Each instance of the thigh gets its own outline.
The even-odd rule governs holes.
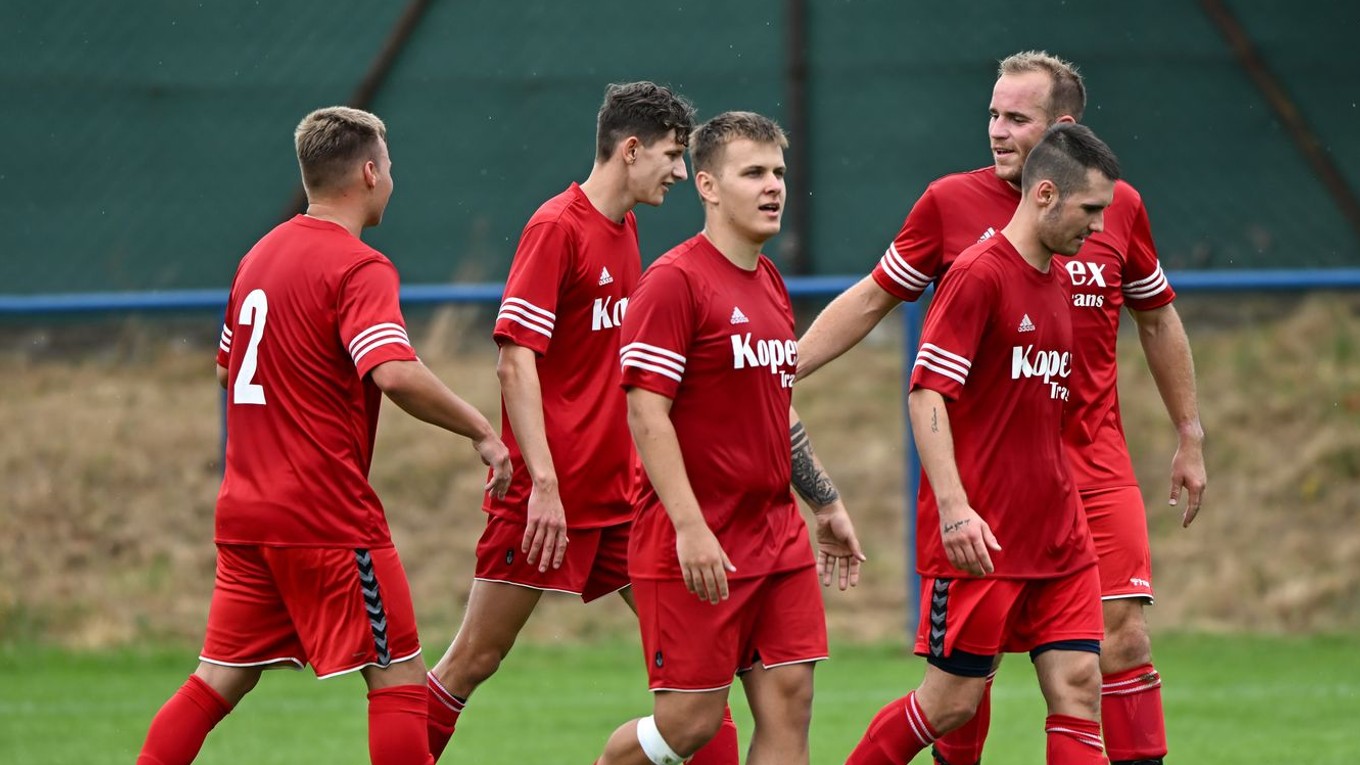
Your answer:
[[[569,530],[567,550],[561,566],[540,571],[537,565],[529,565],[522,547],[526,524],[497,516],[488,516],[487,526],[476,548],[476,579],[515,585],[543,591],[557,591],[584,596],[601,535],[601,529]]]
[[[625,523],[594,530],[598,538],[581,595],[583,601],[590,602],[596,599],[624,589],[630,584],[627,553],[632,521]],[[575,536],[570,544],[575,544]]]
[[[1044,651],[1033,659],[1040,687],[1048,706],[1049,714],[1060,714],[1091,718],[1097,715],[1100,702],[1101,680],[1098,654],[1084,651],[1060,650]]]
[[[828,658],[825,612],[815,566],[809,566],[803,569],[768,576],[761,580],[754,599],[747,607],[752,613],[749,642],[742,646],[742,669],[748,669],[757,664],[769,669],[795,664],[821,661]]]
[[[749,611],[743,607],[751,600],[756,588],[752,580],[729,581],[729,598],[716,604],[701,600],[687,590],[681,580],[635,580],[633,589],[651,691],[706,692],[729,688],[740,665],[740,648],[748,636]]]
[[[372,549],[326,548],[270,548],[266,553],[291,617],[317,676],[323,678],[371,667],[385,668],[392,664],[413,660],[420,655],[418,632],[407,579],[395,547]]]
[[[300,670],[308,661],[308,656],[299,638],[273,574],[264,558],[264,548],[244,545],[218,545],[215,581],[203,646],[200,656],[201,661],[214,665],[243,668],[286,663]]]
[[[1101,582],[1101,596],[1106,599],[1135,598],[1151,603],[1154,597],[1150,548],[1145,507],[1141,493],[1137,486],[1083,492],[1081,496],[1098,557]]]

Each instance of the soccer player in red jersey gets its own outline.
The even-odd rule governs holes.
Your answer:
[[[477,547],[476,571],[462,625],[445,655],[429,674],[429,742],[436,759],[445,749],[471,693],[496,672],[545,591],[570,592],[588,602],[617,591],[634,608],[627,567],[627,548],[637,470],[618,367],[619,328],[642,269],[634,207],[639,204],[661,205],[671,186],[688,178],[683,155],[695,114],[692,105],[669,89],[646,81],[609,86],[599,112],[595,161],[589,177],[545,202],[526,224],[513,261],[493,334],[501,350],[497,369],[502,389],[502,430],[514,462],[522,464],[504,497],[486,498],[487,527]],[[699,761],[708,765],[737,765],[737,733],[729,714],[722,738],[703,752]]]
[[[928,660],[923,682],[914,692],[883,707],[848,760],[847,765],[904,765],[942,733],[957,728],[974,715],[996,656],[1004,652],[1029,651],[1047,704],[1047,762],[1053,765],[1106,763],[1100,740],[1098,660],[1102,623],[1096,555],[1062,443],[1063,411],[1070,397],[1073,371],[1081,362],[1074,339],[1068,274],[1052,256],[1075,254],[1086,237],[1100,231],[1120,171],[1113,153],[1084,126],[1068,124],[1052,127],[1031,153],[1023,172],[1021,205],[1000,232],[961,253],[944,279],[924,327],[908,399],[910,419],[925,473],[918,514],[918,558],[925,602],[914,651]]]
[[[282,223],[257,243],[240,263],[230,292],[217,360],[217,378],[228,394],[226,466],[216,510],[217,573],[199,668],[155,716],[138,760],[139,765],[174,765],[193,761],[209,731],[256,685],[264,668],[311,665],[319,678],[360,671],[369,687],[369,750],[373,763],[432,763],[423,733],[426,725],[425,669],[405,573],[392,543],[383,508],[367,479],[383,393],[415,417],[470,439],[483,461],[492,466],[488,493],[503,494],[511,477],[509,453],[486,418],[448,389],[419,361],[409,341],[398,301],[398,275],[390,260],[360,240],[362,229],[379,224],[393,188],[385,127],[376,115],[336,106],[310,113],[295,130],[296,150],[309,203],[306,213]]]
[[[748,112],[728,112],[701,125],[690,139],[695,181],[705,209],[705,230],[661,257],[642,278],[625,319],[620,359],[630,428],[646,470],[628,551],[655,714],[623,725],[613,733],[599,762],[603,765],[679,765],[718,731],[734,676],[741,676],[756,721],[747,765],[807,764],[814,663],[827,657],[826,630],[815,559],[790,487],[791,480],[815,508],[822,581],[829,585],[839,568],[841,589],[855,584],[862,555],[843,504],[818,464],[790,404],[797,359],[792,308],[781,277],[759,248],[779,231],[785,193],[782,130],[768,118]]]
[[[1102,232],[1092,235],[1074,257],[1061,259],[1073,283],[1072,309],[1080,362],[1074,371],[1064,439],[1100,560],[1106,634],[1102,647],[1102,716],[1107,749],[1116,763],[1158,763],[1167,751],[1158,674],[1152,663],[1151,644],[1143,608],[1152,601],[1151,566],[1145,511],[1123,433],[1117,394],[1116,339],[1122,308],[1128,308],[1136,323],[1144,352],[1180,441],[1172,462],[1170,504],[1177,505],[1185,492],[1183,524],[1188,526],[1199,510],[1206,481],[1190,344],[1172,302],[1174,294],[1160,267],[1142,199],[1131,185],[1119,180]],[[944,177],[929,185],[871,275],[831,302],[800,341],[800,376],[810,373],[861,340],[898,302],[915,300],[947,271],[956,256],[973,243],[989,238],[1008,220],[1020,199],[1018,187],[1026,157],[1048,125],[1080,121],[1086,103],[1083,80],[1071,64],[1046,53],[1029,51],[1002,60],[992,96],[989,133],[994,165]],[[989,697],[985,693],[976,718],[936,743],[936,761],[946,765],[973,765],[979,761],[989,722]]]

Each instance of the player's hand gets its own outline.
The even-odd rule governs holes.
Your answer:
[[[843,591],[850,587],[856,586],[859,580],[861,563],[867,559],[862,552],[851,519],[842,501],[838,500],[815,512],[815,524],[818,566],[823,586],[830,587],[839,569],[839,589]]]
[[[564,508],[556,484],[542,489],[536,484],[531,492],[528,504],[526,529],[520,550],[527,554],[528,565],[537,565],[541,572],[546,572],[550,566],[555,569],[560,568],[568,546],[567,525]]]
[[[727,573],[737,571],[715,536],[706,524],[699,523],[687,528],[677,528],[677,554],[686,588],[700,599],[715,604],[729,597]]]
[[[508,449],[499,437],[492,435],[474,442],[474,446],[484,464],[492,468],[492,473],[490,478],[484,486],[484,490],[498,498],[503,498],[507,492],[511,479],[513,470]]]
[[[941,508],[940,519],[941,537],[948,560],[955,568],[976,576],[986,576],[995,570],[989,551],[998,551],[1002,549],[988,524],[966,503],[962,508],[947,513]]]
[[[1182,438],[1172,462],[1169,505],[1178,506],[1183,488],[1186,495],[1186,503],[1182,518],[1182,527],[1187,527],[1193,522],[1201,507],[1203,493],[1207,483],[1207,476],[1203,456],[1202,441],[1198,439]]]

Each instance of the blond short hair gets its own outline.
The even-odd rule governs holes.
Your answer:
[[[1066,114],[1081,122],[1086,104],[1086,93],[1082,77],[1075,64],[1043,51],[1032,50],[1016,53],[999,62],[997,77],[1032,72],[1042,72],[1050,75],[1051,87],[1047,107],[1050,118],[1054,121]]]
[[[759,144],[776,144],[782,149],[788,147],[788,140],[782,128],[773,120],[757,113],[744,111],[729,111],[716,116],[696,128],[690,138],[689,143],[694,172],[706,171],[712,173],[721,162],[726,144],[738,139],[747,139]]]
[[[341,185],[352,170],[355,162],[361,160],[378,160],[379,141],[386,142],[386,126],[375,114],[341,105],[316,110],[304,117],[295,130],[295,147],[304,185],[309,192],[321,192],[333,190]]]

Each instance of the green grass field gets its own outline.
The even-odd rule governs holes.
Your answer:
[[[1360,757],[1360,637],[1277,638],[1230,636],[1162,635],[1156,640],[1174,763],[1188,765],[1301,762],[1311,765],[1353,765]],[[152,714],[193,667],[192,650],[86,653],[10,646],[0,649],[0,762],[8,765],[132,763]],[[476,695],[443,762],[548,765],[592,762],[610,731],[619,723],[648,709],[649,700],[636,644],[622,640],[613,644],[557,647],[521,645],[496,678]],[[351,676],[318,683],[310,674],[282,671],[266,675],[259,688],[213,733],[198,761],[207,765],[367,762],[363,682]],[[894,647],[833,647],[834,659],[818,669],[813,735],[813,763],[841,763],[878,706],[916,685],[923,663]],[[1030,765],[1043,762],[1043,706],[1026,657],[1008,657],[996,684],[987,765]],[[744,736],[751,729],[744,702],[734,694],[733,707]]]

